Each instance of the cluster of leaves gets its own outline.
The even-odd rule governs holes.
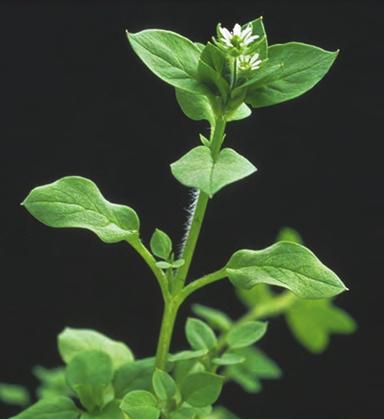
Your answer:
[[[128,347],[92,330],[67,329],[59,336],[58,347],[65,366],[50,371],[40,367],[34,371],[41,382],[38,392],[39,401],[15,417],[19,419],[196,419],[235,419],[235,415],[223,408],[213,408],[226,381],[234,381],[251,393],[260,392],[262,379],[277,379],[281,374],[280,367],[255,345],[265,334],[267,327],[266,318],[284,313],[293,333],[302,344],[313,352],[321,352],[327,346],[330,333],[351,333],[355,326],[353,320],[329,299],[347,289],[340,278],[303,245],[298,234],[286,229],[275,244],[262,250],[243,249],[234,253],[220,270],[186,283],[188,271],[208,200],[224,187],[255,172],[255,166],[231,148],[222,148],[226,123],[248,117],[252,108],[274,105],[294,98],[308,91],[326,74],[338,53],[296,42],[269,46],[261,17],[237,28],[232,40],[222,45],[216,40],[205,45],[193,42],[179,34],[163,30],[145,30],[128,36],[131,47],[152,72],[175,88],[177,101],[185,114],[193,120],[207,120],[211,127],[210,139],[200,136],[201,143],[171,165],[172,174],[184,185],[198,190],[198,198],[190,225],[185,249],[181,255],[175,255],[171,238],[163,231],[156,229],[146,247],[140,235],[140,221],[136,211],[127,206],[109,202],[91,180],[77,176],[69,176],[32,190],[23,203],[27,210],[42,223],[54,228],[81,228],[90,230],[106,243],[127,242],[146,262],[159,284],[164,302],[164,315],[156,357],[136,360]],[[178,309],[188,296],[202,287],[228,277],[249,311],[236,322],[220,311],[199,305],[193,306],[197,318],[188,319],[185,330],[189,349],[173,354],[168,353],[174,321]],[[23,389],[5,385],[0,387],[0,396],[6,401],[28,404],[28,396]],[[246,71],[236,62],[243,53],[254,55]],[[274,294],[271,285],[286,289],[281,294]],[[256,41],[250,45],[245,39]]]

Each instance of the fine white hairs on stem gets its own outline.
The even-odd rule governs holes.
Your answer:
[[[184,225],[184,233],[183,237],[179,246],[178,254],[178,258],[181,258],[183,254],[186,243],[189,233],[194,215],[195,213],[196,207],[200,192],[198,189],[191,189],[191,194],[190,192],[191,200],[189,205],[186,209],[187,217],[187,219]]]

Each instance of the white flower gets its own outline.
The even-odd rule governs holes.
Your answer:
[[[256,53],[252,55],[242,55],[238,57],[238,62],[237,62],[239,70],[246,71],[251,70],[255,70],[259,68],[262,61],[259,57],[259,53]]]
[[[227,28],[223,28],[219,23],[218,30],[218,41],[224,48],[229,49],[233,48],[241,50],[247,47],[259,37],[258,35],[252,35],[253,29],[251,24],[248,24],[244,30],[239,24],[235,24],[233,29],[231,33]]]

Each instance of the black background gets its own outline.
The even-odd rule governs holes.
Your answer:
[[[382,305],[383,176],[382,125],[384,107],[382,98],[383,52],[382,24],[384,8],[372,2],[281,2],[181,3],[109,2],[45,3],[33,2],[0,3],[0,55],[1,226],[0,243],[1,277],[1,381],[35,385],[30,369],[36,362],[50,367],[59,364],[54,338],[65,325],[95,328],[117,339],[125,339],[139,357],[153,355],[161,313],[159,290],[139,257],[125,244],[105,245],[87,231],[50,229],[36,222],[19,204],[31,188],[73,173],[94,179],[109,201],[131,205],[141,217],[143,238],[148,240],[155,226],[164,229],[178,241],[182,236],[189,193],[170,175],[169,164],[198,143],[197,132],[207,132],[206,124],[189,121],[178,108],[173,89],[152,75],[129,49],[123,29],[134,31],[152,27],[168,28],[199,41],[208,41],[218,20],[227,26],[263,15],[271,43],[299,40],[333,50],[340,47],[341,53],[327,77],[308,94],[288,103],[255,111],[252,117],[229,126],[227,144],[251,160],[260,171],[243,181],[225,188],[210,204],[192,272],[195,276],[218,268],[238,248],[262,248],[272,243],[280,226],[291,225],[302,233],[308,246],[342,277],[351,290],[338,298],[338,303],[357,319],[360,329],[354,336],[333,338],[330,349],[321,356],[310,355],[291,338],[283,319],[274,320],[261,346],[280,363],[285,373],[283,380],[266,382],[261,395],[248,395],[232,384],[225,388],[222,401],[244,418],[337,419],[380,417],[382,401],[383,346]],[[239,316],[243,310],[230,285],[224,282],[205,289],[193,298]],[[186,306],[182,311],[173,342],[175,349],[184,347],[183,322],[190,309]],[[1,407],[2,419],[15,411]]]

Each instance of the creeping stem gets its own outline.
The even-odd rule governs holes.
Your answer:
[[[190,227],[187,237],[182,257],[185,262],[184,264],[177,272],[175,280],[175,287],[176,291],[180,291],[183,287],[186,280],[197,242],[205,214],[209,198],[207,194],[201,191],[200,191]],[[218,117],[211,132],[211,149],[214,160],[216,158],[220,150],[223,141],[226,122],[224,117]]]

